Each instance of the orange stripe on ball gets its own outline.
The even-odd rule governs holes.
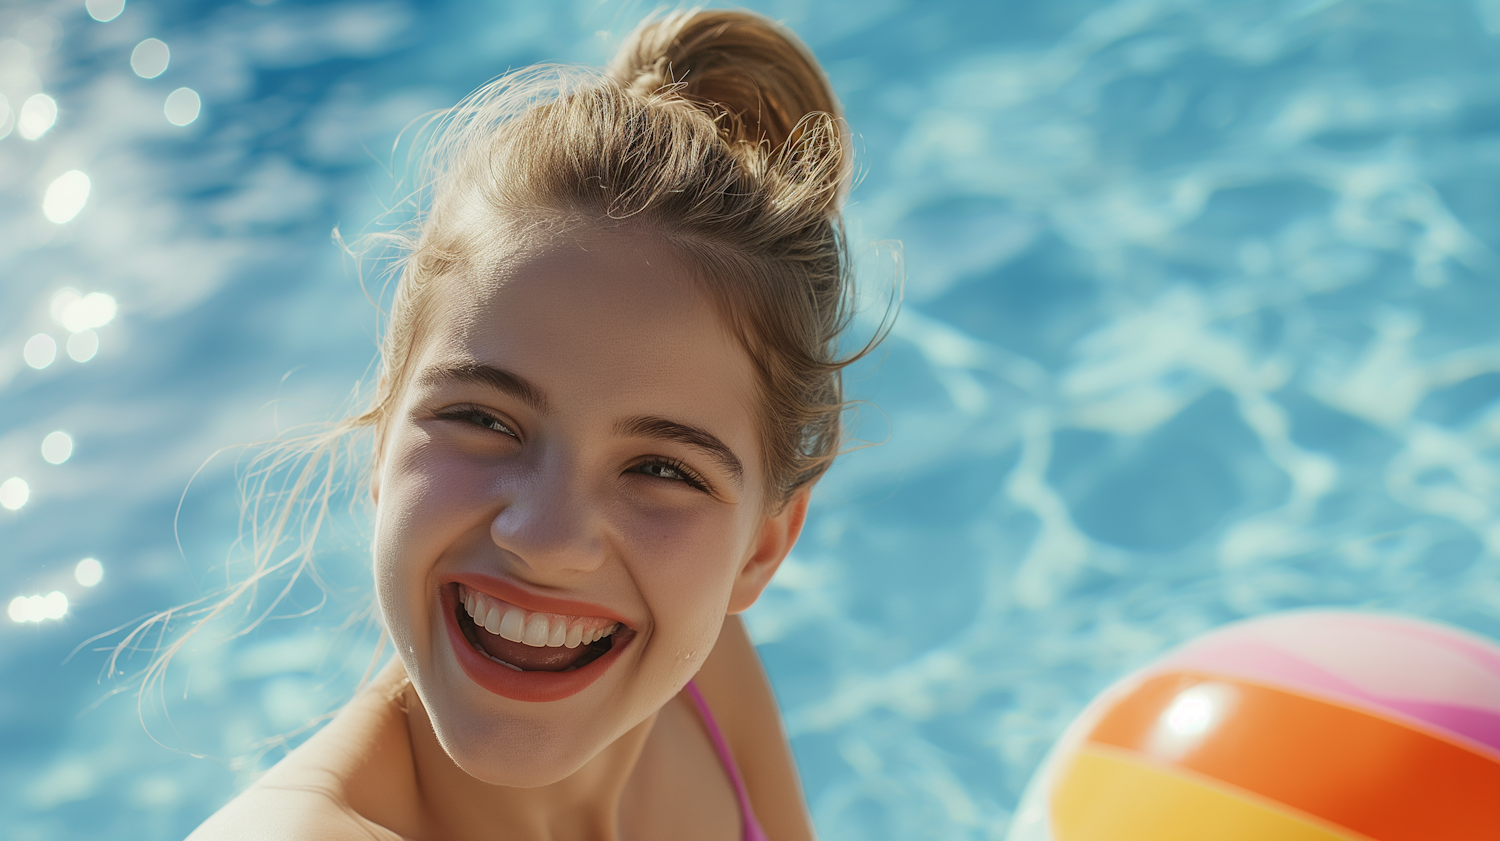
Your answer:
[[[1500,763],[1441,737],[1362,710],[1242,680],[1195,673],[1171,673],[1148,678],[1103,715],[1087,740],[1133,751],[1157,761],[1200,773],[1382,841],[1467,841],[1500,838]]]

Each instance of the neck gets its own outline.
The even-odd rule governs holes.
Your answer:
[[[655,714],[623,735],[568,777],[548,785],[525,789],[491,785],[474,778],[454,763],[438,741],[429,717],[409,682],[402,693],[414,781],[416,823],[423,828],[422,837],[437,837],[459,841],[493,839],[500,830],[509,841],[548,841],[560,838],[585,838],[612,841],[620,838],[619,820],[622,795],[657,719]]]

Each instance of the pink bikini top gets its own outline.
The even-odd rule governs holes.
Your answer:
[[[690,680],[686,685],[685,689],[697,708],[716,751],[735,791],[739,803],[743,826],[743,841],[769,841],[754,815],[748,793],[728,745],[708,706],[694,683]]]

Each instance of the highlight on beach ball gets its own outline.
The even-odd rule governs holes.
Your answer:
[[[1475,635],[1428,621],[1352,612],[1308,611],[1268,616],[1227,626],[1190,642],[1108,689],[1071,725],[1029,785],[1011,828],[1008,841],[1468,841],[1500,838],[1500,645]]]

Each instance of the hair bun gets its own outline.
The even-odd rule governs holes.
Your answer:
[[[644,24],[627,37],[606,72],[632,92],[648,97],[666,90],[719,116],[721,133],[729,143],[767,144],[773,153],[799,141],[805,118],[822,116],[825,123],[839,116],[838,105],[826,77],[808,49],[788,30],[760,14],[738,11],[713,10],[678,12]]]

